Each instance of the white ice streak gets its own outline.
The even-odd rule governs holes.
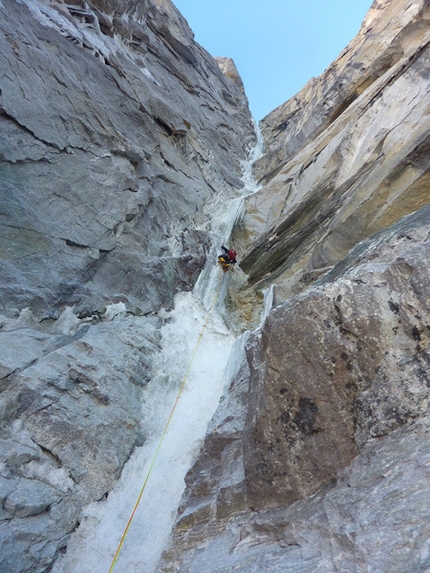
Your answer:
[[[54,573],[107,573],[116,549],[153,460],[162,433],[176,399],[179,388],[187,375],[186,384],[148,481],[140,504],[115,567],[120,571],[152,573],[168,537],[184,486],[184,477],[200,447],[209,420],[215,412],[224,383],[224,373],[233,338],[217,315],[212,315],[199,344],[199,335],[207,316],[206,311],[192,293],[184,293],[177,296],[174,310],[162,331],[163,348],[158,358],[158,373],[148,387],[145,396],[143,427],[146,437],[145,445],[138,449],[124,468],[120,481],[105,501],[92,504],[86,508],[82,523],[69,544],[66,557],[55,565]],[[198,349],[188,374],[188,367],[198,343]]]
[[[262,291],[264,299],[263,306],[263,310],[260,319],[260,327],[263,325],[269,313],[273,306],[274,298],[274,285],[272,284],[269,288]]]
[[[82,14],[81,19],[72,17],[66,5],[56,3],[55,7],[43,0],[16,0],[20,3],[26,5],[36,19],[43,25],[55,29],[63,36],[73,41],[77,44],[93,51],[95,55],[105,61],[109,60],[111,56],[120,52],[135,63],[145,77],[157,85],[159,84],[149,70],[143,65],[144,57],[140,54],[135,54],[126,44],[118,34],[114,34],[112,37],[102,33],[99,26],[97,17],[88,6],[86,11],[76,5],[70,4],[78,15],[80,10]],[[85,22],[85,14],[93,17],[90,24]],[[122,19],[126,21],[130,18],[128,14],[122,14]],[[108,14],[104,14],[105,18],[112,19]]]
[[[254,122],[254,128],[257,139],[256,146],[251,151],[247,160],[242,162],[243,173],[242,177],[245,187],[244,197],[248,196],[256,192],[260,187],[253,177],[253,163],[259,159],[263,155],[264,149],[264,142],[262,133],[260,127]]]
[[[71,538],[66,555],[57,561],[52,573],[107,573],[116,549],[148,472],[182,382],[186,383],[144,491],[141,503],[135,515],[115,568],[118,572],[137,573],[153,573],[169,535],[184,487],[184,477],[199,450],[209,422],[215,412],[227,378],[226,369],[230,377],[239,367],[247,334],[242,336],[229,358],[234,341],[234,337],[222,320],[216,305],[209,314],[215,300],[222,305],[229,273],[223,275],[216,261],[222,243],[228,241],[232,227],[242,207],[241,198],[231,201],[221,200],[218,211],[213,204],[211,231],[213,245],[207,264],[198,281],[193,293],[183,293],[176,296],[174,311],[165,314],[166,322],[162,330],[162,350],[156,360],[158,367],[156,375],[146,389],[142,424],[146,439],[142,447],[137,448],[122,472],[121,479],[105,501],[95,503],[87,507],[80,526]],[[250,191],[246,185],[245,194]]]
[[[217,197],[210,207],[212,218],[211,232],[212,240],[212,248],[207,260],[212,261],[212,266],[207,266],[200,276],[196,284],[195,291],[203,302],[205,307],[209,308],[212,302],[212,294],[219,279],[219,268],[217,264],[217,256],[221,251],[221,246],[227,243],[232,229],[234,225],[241,221],[245,213],[245,198],[251,194],[255,193],[259,188],[253,177],[253,163],[263,155],[263,139],[261,131],[257,124],[253,123],[257,138],[257,144],[251,151],[248,160],[242,163],[243,174],[242,179],[244,186],[241,196],[227,201],[221,195]],[[228,281],[223,278],[217,305],[223,304]],[[212,213],[217,213],[215,218]]]

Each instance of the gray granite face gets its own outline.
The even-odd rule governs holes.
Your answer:
[[[211,203],[222,193],[233,198],[241,191],[242,162],[256,139],[243,86],[231,61],[216,62],[195,40],[186,22],[170,1],[17,2],[0,2],[0,424],[1,428],[0,469],[0,570],[5,573],[38,573],[49,569],[79,521],[83,505],[102,498],[111,489],[133,449],[145,439],[141,429],[142,390],[152,376],[154,356],[159,348],[160,308],[171,309],[176,291],[191,290],[204,264],[210,244],[205,227]]]
[[[196,234],[191,242],[186,234],[205,222],[204,207],[221,189],[231,193],[242,187],[240,160],[244,159],[254,136],[243,87],[224,76],[216,61],[194,42],[191,30],[170,2],[160,3],[141,2],[136,13],[134,3],[90,4],[85,10],[59,3],[37,4],[12,2],[2,10],[0,120],[3,137],[0,146],[2,232],[0,246],[3,283],[1,295],[3,309],[28,307],[41,318],[69,304],[86,303],[95,293],[111,303],[121,298],[131,312],[147,313],[172,304],[175,289],[192,287],[205,256],[205,238]],[[103,15],[113,23],[107,29]]]

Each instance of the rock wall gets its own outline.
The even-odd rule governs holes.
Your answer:
[[[205,443],[186,479],[187,486],[169,544],[157,570],[164,573],[287,572],[427,571],[430,566],[428,547],[430,494],[429,481],[430,312],[429,301],[430,214],[428,137],[429,133],[429,6],[426,1],[375,0],[359,34],[327,71],[261,122],[267,152],[254,166],[262,188],[247,200],[246,213],[234,233],[235,245],[244,255],[239,265],[249,276],[240,292],[230,290],[230,309],[254,329],[258,315],[253,309],[262,298],[262,290],[273,286],[274,304],[263,325],[247,335],[246,354],[209,428]]]
[[[239,272],[231,282],[228,305],[232,323],[241,331],[257,326],[263,289],[273,287],[274,305],[262,326],[244,336],[245,351],[190,473],[174,530],[157,571],[181,573],[383,571],[398,573],[429,570],[429,390],[430,386],[429,241],[429,6],[425,0],[375,0],[358,35],[327,71],[261,122],[267,152],[254,166],[262,188],[247,201],[245,216],[235,229],[234,240],[247,280],[242,286]],[[146,440],[141,427],[141,393],[153,373],[164,309],[171,308],[175,292],[191,289],[210,249],[206,214],[213,200],[236,197],[241,188],[241,163],[255,139],[242,82],[231,60],[211,58],[195,41],[185,21],[168,0],[79,1],[72,5],[57,0],[0,1],[0,173],[1,358],[0,571],[7,573],[48,572],[79,521],[83,505],[106,496],[134,447]]]
[[[187,486],[170,544],[159,571],[220,572],[232,569],[245,572],[315,570],[325,572],[340,570],[349,572],[373,570],[400,572],[426,570],[430,491],[428,484],[430,377],[430,321],[428,264],[430,228],[430,207],[428,206],[361,244],[315,286],[273,309],[262,327],[250,336],[246,346],[247,358],[228,389],[227,394],[211,424],[201,453],[187,477]]]
[[[247,213],[236,235],[236,241],[246,253],[241,265],[255,289],[265,288],[276,279],[276,300],[280,301],[301,291],[345,256],[355,244],[426,204],[429,199],[428,185],[429,89],[428,72],[430,11],[426,2],[392,0],[385,2],[375,2],[358,35],[323,75],[312,81],[294,98],[267,116],[262,122],[268,153],[257,163],[256,172],[264,185],[260,192],[248,200]]]
[[[78,1],[10,0],[0,3],[0,278],[0,381],[1,462],[0,467],[0,570],[4,573],[36,573],[49,570],[58,553],[65,549],[69,533],[78,525],[83,504],[100,499],[109,491],[136,444],[141,444],[145,438],[140,427],[142,391],[150,378],[159,346],[160,308],[171,309],[175,292],[191,289],[210,249],[206,213],[212,201],[237,196],[241,188],[242,162],[256,139],[243,87],[231,61],[218,62],[194,41],[190,27],[169,0]]]
[[[216,62],[195,43],[185,21],[169,2],[124,2],[113,8],[106,2],[73,6],[61,2],[9,3],[2,13],[1,68],[2,176],[2,222],[7,232],[2,237],[3,308],[28,307],[44,319],[63,305],[73,303],[98,310],[101,303],[90,300],[97,294],[109,302],[122,300],[130,311],[144,314],[171,304],[175,288],[192,284],[203,257],[202,239],[185,231],[205,222],[204,207],[216,191],[242,188],[240,162],[254,137],[243,89],[222,74]],[[91,285],[91,295],[84,289],[85,284]]]

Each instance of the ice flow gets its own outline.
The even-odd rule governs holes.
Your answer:
[[[71,538],[66,554],[56,562],[52,573],[108,573],[115,553],[149,471],[152,466],[143,494],[114,567],[114,571],[132,573],[153,573],[168,538],[184,488],[184,477],[199,450],[208,424],[216,410],[227,376],[231,376],[231,366],[238,359],[233,354],[241,352],[241,344],[235,345],[235,338],[224,322],[218,309],[222,305],[229,275],[223,273],[215,263],[222,242],[227,240],[236,219],[241,216],[243,208],[242,198],[235,198],[226,206],[226,200],[213,204],[210,212],[211,222],[212,250],[208,257],[208,262],[197,283],[193,293],[181,293],[176,296],[174,309],[162,329],[162,348],[156,360],[159,369],[145,391],[143,410],[143,428],[147,439],[142,447],[137,448],[124,468],[120,479],[105,501],[90,504],[85,510],[81,524]],[[245,195],[256,191],[255,184],[250,176],[250,163],[257,158],[254,152],[244,170]],[[181,386],[185,379],[185,384],[155,461],[154,457]]]

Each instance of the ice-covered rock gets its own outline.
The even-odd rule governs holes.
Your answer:
[[[142,390],[153,375],[153,359],[158,349],[161,320],[155,314],[171,310],[176,292],[191,290],[205,262],[209,246],[208,209],[221,195],[235,198],[242,188],[242,164],[256,137],[242,84],[221,69],[216,60],[194,41],[193,33],[170,0],[111,1],[13,0],[0,3],[0,277],[0,369],[1,483],[0,570],[5,573],[36,573],[48,570],[78,524],[84,504],[104,499],[136,445],[145,441],[142,419]]]

